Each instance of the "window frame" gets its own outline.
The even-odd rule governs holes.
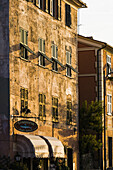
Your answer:
[[[107,67],[106,71],[107,69],[107,74],[110,78],[111,75],[109,74],[111,71],[111,56],[107,54],[106,57],[106,61],[107,65],[106,69]]]
[[[107,113],[108,115],[112,115],[112,95],[111,94],[107,94]]]
[[[28,46],[28,31],[27,31],[22,28],[20,28],[20,43],[26,46]],[[26,48],[22,46],[20,46],[20,52],[21,58],[23,58],[27,60],[28,58],[28,52]]]
[[[21,103],[20,105],[21,105],[21,109],[20,109],[20,112],[22,115],[23,111],[22,111],[24,109],[26,110],[28,109],[28,89],[23,87],[20,88],[20,100],[21,102],[20,102]],[[24,105],[22,108],[22,100]],[[27,91],[27,96],[26,96],[26,91]],[[26,104],[27,103],[27,105]],[[24,93],[24,94],[23,94]],[[27,107],[26,107],[27,106]]]
[[[39,93],[39,118],[40,120],[46,120],[46,95],[42,93]],[[40,108],[42,108],[42,110],[40,110]],[[40,96],[42,96],[42,99],[41,98]],[[41,100],[43,100],[41,101]],[[40,106],[42,106],[40,107]],[[41,99],[41,100],[40,100]],[[40,114],[41,113],[41,114]]]
[[[72,101],[71,100],[67,100],[67,111],[66,122],[67,126],[68,125],[72,124]],[[71,103],[71,107],[68,107],[70,105]],[[69,112],[69,116],[68,114]],[[69,118],[68,119],[68,117],[69,117]]]
[[[58,70],[58,64],[56,60],[58,60],[58,49],[57,45],[53,44],[52,45],[52,62],[53,60],[52,66],[52,70],[57,72]]]
[[[66,76],[71,77],[72,75],[71,70],[71,66],[70,68],[71,64],[71,60],[72,56],[71,57],[71,52],[67,51],[66,52]],[[68,58],[69,56],[69,60]]]
[[[71,27],[71,21],[72,23],[71,18],[71,6],[69,4],[65,3],[65,25],[69,27]]]
[[[44,54],[45,54],[45,40],[41,38],[39,38],[38,41],[38,51]],[[39,64],[40,66],[44,66],[45,68],[45,57],[42,55],[40,55],[39,58]]]
[[[57,97],[52,97],[52,120],[53,122],[58,122],[58,98]],[[55,104],[55,102],[57,103],[57,105]],[[54,111],[55,111],[55,114],[54,114]],[[56,101],[55,101],[56,100]],[[57,101],[57,102],[56,102]]]

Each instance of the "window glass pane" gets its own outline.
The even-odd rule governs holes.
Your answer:
[[[52,114],[54,118],[55,116],[55,108],[53,107],[52,110]]]
[[[24,30],[22,30],[22,43],[24,43]]]
[[[67,119],[69,119],[69,111],[67,109]]]
[[[58,117],[58,108],[56,108],[56,117]]]
[[[72,122],[72,112],[70,110],[70,122]]]
[[[28,90],[25,90],[25,99],[28,99]]]
[[[45,105],[43,105],[43,116],[45,116]]]
[[[44,94],[44,105],[46,102],[46,96]]]
[[[29,108],[28,107],[28,101],[25,101],[25,109]]]
[[[110,102],[111,104],[111,99],[112,97],[110,95]]]
[[[43,45],[43,49],[42,49],[45,54],[45,40],[42,41]]]
[[[42,116],[42,105],[39,105],[39,116]]]
[[[27,33],[28,32],[24,31],[24,44],[28,45],[27,44]]]
[[[58,49],[56,45],[56,58],[58,58]]]

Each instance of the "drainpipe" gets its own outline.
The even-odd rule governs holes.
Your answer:
[[[107,44],[105,42],[105,46],[102,47],[97,50],[97,77],[98,89],[98,102],[100,100],[99,97],[99,87],[100,83],[99,74],[99,53],[102,49],[106,48]]]
[[[99,65],[100,67],[99,62],[99,53],[102,49],[106,48],[107,44],[105,42],[105,46],[102,47],[97,50],[97,76],[98,90],[98,102],[100,100],[99,95],[99,89],[100,83],[99,70]],[[106,144],[105,139],[105,135],[104,136],[104,160],[106,163],[106,156],[105,152],[106,154],[106,150],[105,147],[106,149],[105,142]],[[103,170],[103,160],[102,147],[101,148],[101,152],[100,150],[101,154],[100,152],[101,156],[101,169]],[[102,141],[102,133],[101,135],[101,143]],[[105,98],[103,99],[105,100]],[[103,102],[105,103],[105,101]],[[105,164],[104,166],[106,166]],[[105,92],[104,91],[104,93],[105,93]],[[105,123],[105,120],[104,121]],[[105,124],[104,125],[105,127]],[[104,129],[105,129],[105,128],[104,127]],[[104,133],[105,134],[105,131]]]

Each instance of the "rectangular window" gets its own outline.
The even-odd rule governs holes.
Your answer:
[[[67,124],[71,124],[72,122],[72,102],[71,101],[67,101]]]
[[[21,105],[21,114],[22,112],[25,113],[27,111],[28,107],[28,89],[21,87],[20,91]]]
[[[112,95],[107,95],[107,111],[108,115],[112,115]]]
[[[20,29],[20,42],[25,45],[27,46],[28,44],[28,32],[22,29]],[[20,46],[21,53],[21,57],[27,59],[28,59],[27,50],[24,46]]]
[[[52,97],[52,115],[53,121],[58,122],[58,98]]]
[[[45,120],[46,114],[45,106],[46,102],[46,96],[43,94],[39,94],[39,118],[43,120]]]
[[[67,62],[66,71],[66,75],[70,77],[71,77],[71,66],[70,68],[71,64],[71,53],[67,51],[66,52],[66,64]]]
[[[71,9],[70,5],[66,4],[65,5],[65,24],[70,27],[71,25]]]
[[[38,48],[41,53],[45,53],[45,40],[44,40],[40,38],[38,40]],[[45,60],[44,56],[40,55],[39,58],[39,65],[45,66]]]
[[[37,6],[44,11],[46,11],[46,0],[34,0],[34,4],[36,4],[36,6]]]
[[[61,0],[48,0],[48,9],[50,9],[50,10],[48,10],[48,13],[50,13],[53,17],[55,17],[56,19],[60,19],[61,18]],[[51,6],[49,7],[49,5]],[[49,12],[50,11],[50,12]]]
[[[109,73],[111,72],[111,56],[107,55],[107,76],[109,74],[110,77],[110,75]]]
[[[58,50],[57,46],[53,44],[52,47],[52,62],[53,60],[52,66],[52,70],[57,71],[58,71],[58,67],[56,59],[57,61],[58,57]]]

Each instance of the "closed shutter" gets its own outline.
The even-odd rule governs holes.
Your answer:
[[[65,17],[66,23],[66,25],[69,26],[71,25],[71,10],[70,5],[66,4],[65,5],[65,15],[66,19]]]

